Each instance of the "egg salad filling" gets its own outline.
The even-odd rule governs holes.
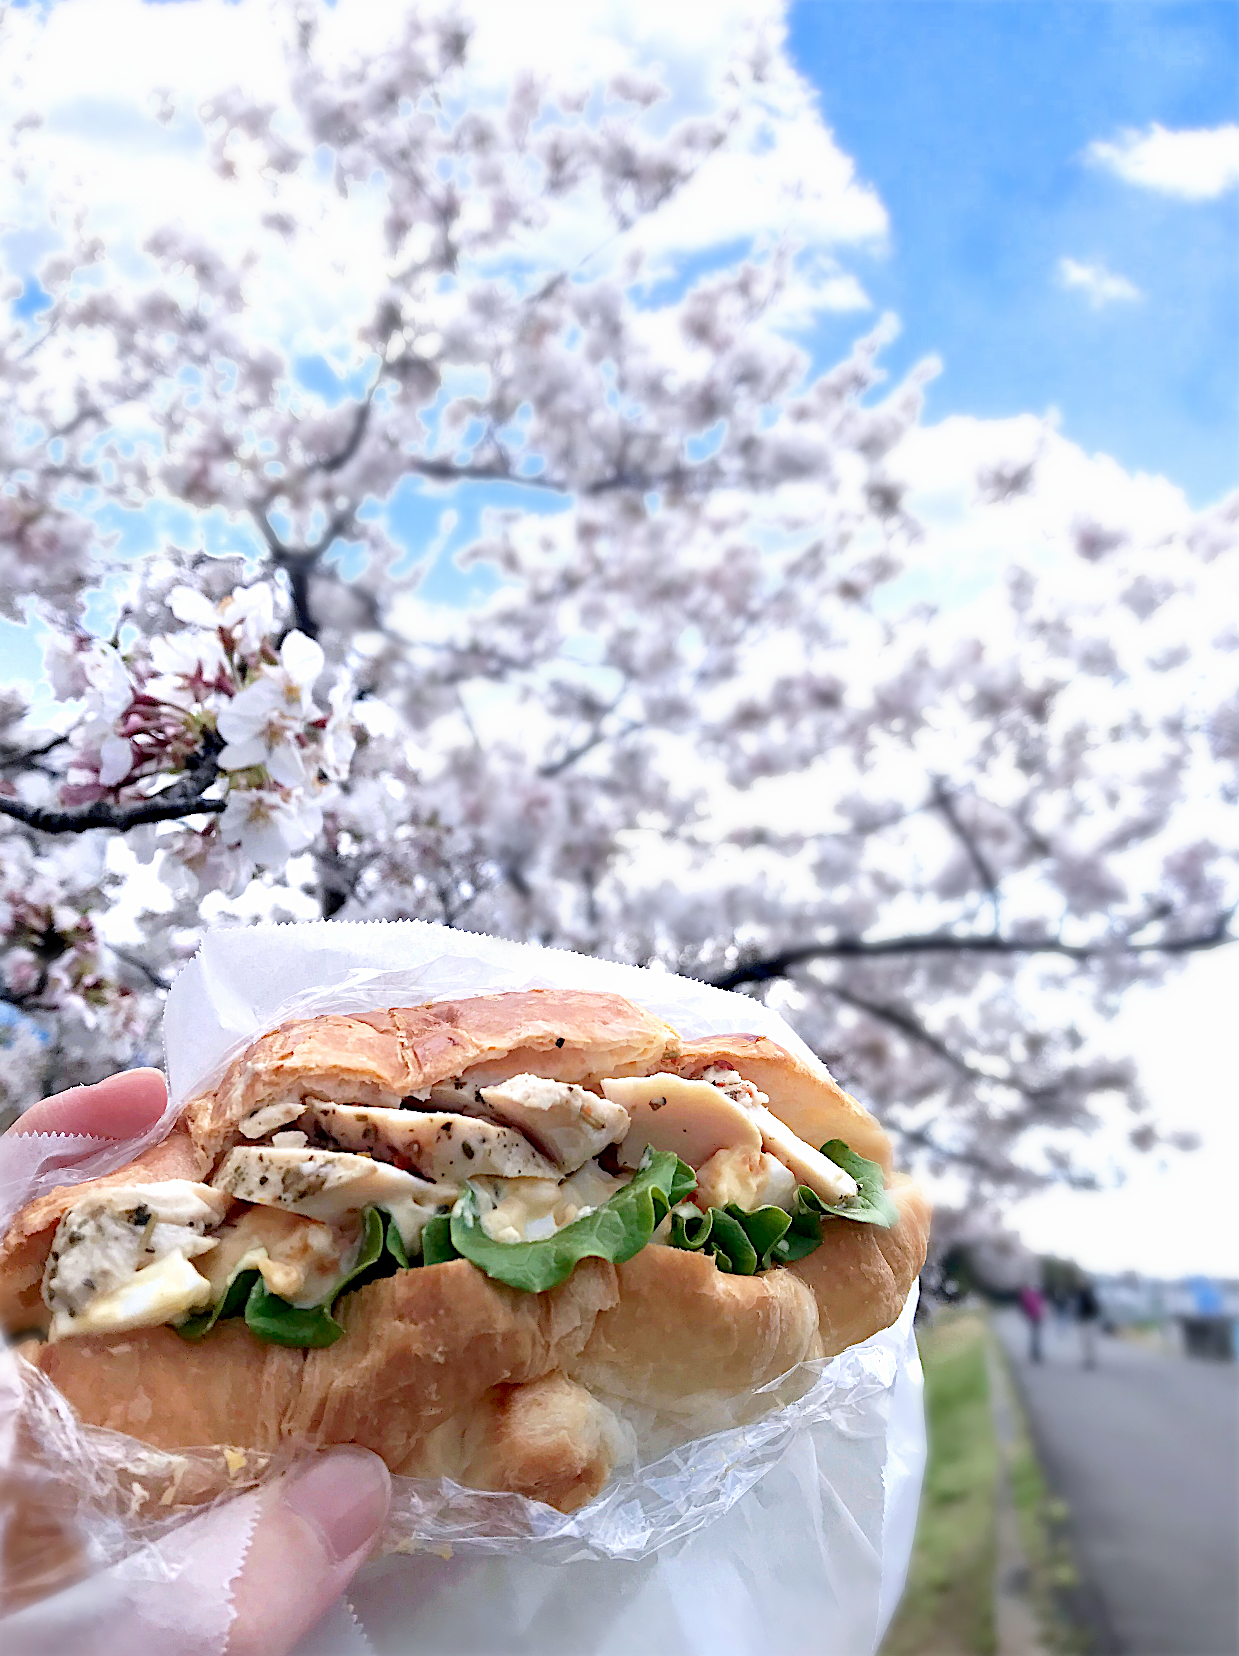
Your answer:
[[[671,1074],[604,1079],[599,1091],[527,1074],[485,1087],[462,1080],[438,1085],[394,1108],[356,1105],[307,1096],[265,1103],[240,1124],[243,1141],[227,1151],[208,1184],[183,1180],[91,1191],[59,1222],[42,1282],[52,1340],[170,1323],[186,1338],[202,1339],[223,1319],[240,1317],[258,1338],[304,1348],[332,1344],[345,1330],[333,1312],[341,1295],[381,1276],[463,1257],[497,1281],[534,1293],[557,1285],[587,1256],[622,1263],[650,1243],[701,1252],[724,1271],[747,1275],[801,1258],[821,1245],[827,1215],[888,1226],[896,1217],[879,1168],[834,1140],[815,1151],[768,1109],[769,1100],[734,1070],[717,1065],[695,1080]]]

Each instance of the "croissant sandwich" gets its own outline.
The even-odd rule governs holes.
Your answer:
[[[929,1211],[919,1190],[892,1170],[890,1143],[878,1122],[828,1077],[766,1038],[742,1033],[684,1041],[662,1020],[618,995],[541,990],[293,1021],[251,1043],[213,1087],[190,1100],[171,1134],[117,1173],[51,1191],[19,1212],[0,1245],[0,1316],[10,1334],[38,1334],[24,1351],[88,1423],[126,1433],[161,1451],[217,1444],[271,1452],[286,1443],[363,1443],[398,1473],[523,1494],[570,1512],[601,1490],[627,1441],[616,1410],[629,1405],[683,1422],[686,1438],[720,1401],[742,1400],[804,1360],[832,1356],[895,1321],[925,1257]]]

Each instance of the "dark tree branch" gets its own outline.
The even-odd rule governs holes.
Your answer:
[[[621,729],[609,735],[605,728],[606,721],[617,709],[630,687],[626,681],[619,693],[607,707],[598,710],[596,720],[589,735],[567,749],[557,759],[545,761],[538,769],[538,775],[548,780],[559,776],[608,739],[619,740],[640,728],[642,721],[632,719],[625,721]]]
[[[335,454],[317,462],[314,468],[332,475],[344,467],[356,454],[365,435],[370,419],[374,392],[373,387],[363,401],[357,405],[352,429],[343,446]]]
[[[993,932],[997,935],[1000,925],[999,883],[997,876],[982,852],[977,841],[960,816],[953,797],[942,778],[933,778],[933,798],[935,804],[966,851],[989,896],[992,912]]]
[[[20,770],[27,767],[38,768],[36,762],[69,740],[68,735],[62,734],[52,738],[42,745],[33,749],[0,751],[0,770]]]
[[[250,516],[266,543],[274,565],[287,575],[293,608],[293,626],[311,638],[317,638],[320,628],[310,606],[310,581],[319,562],[337,538],[347,530],[355,518],[357,503],[350,502],[334,511],[316,544],[298,549],[287,546],[275,531],[267,514],[271,501],[256,503],[250,507]]]
[[[317,549],[310,552],[276,554],[274,561],[287,575],[293,608],[293,626],[312,639],[316,639],[320,630],[311,610],[309,598],[311,576],[321,552]]]
[[[893,1126],[891,1130],[906,1144],[925,1150],[949,1164],[961,1164],[987,1176],[998,1184],[1009,1188],[1034,1190],[1044,1185],[1044,1178],[1008,1159],[1000,1161],[980,1151],[963,1146],[945,1146],[926,1129]],[[1065,1172],[1059,1176],[1059,1181],[1072,1189],[1094,1191],[1099,1187],[1095,1175]]]
[[[255,504],[248,509],[250,517],[265,542],[273,558],[278,562],[290,556],[290,550],[280,538],[271,524],[267,515],[267,509],[270,503],[269,498],[265,504]]]
[[[99,801],[86,806],[65,808],[32,806],[21,800],[0,796],[0,813],[32,828],[48,834],[77,833],[99,828],[122,832],[140,825],[176,820],[201,813],[220,814],[227,808],[225,799],[207,799],[203,797],[219,776],[218,754],[224,745],[218,737],[210,735],[185,774],[164,791],[147,799],[125,803]]]
[[[118,945],[112,944],[111,951],[116,957],[140,973],[153,988],[166,992],[171,986],[171,981],[153,967],[138,954]]]
[[[705,980],[717,987],[731,990],[743,984],[766,982],[787,976],[797,967],[815,959],[865,959],[933,953],[970,953],[1015,956],[1050,954],[1078,961],[1148,954],[1183,954],[1220,947],[1239,940],[1229,927],[1235,912],[1233,908],[1223,912],[1207,932],[1143,943],[1127,941],[1074,945],[1057,937],[1023,938],[943,932],[878,939],[843,938],[791,947],[768,955],[756,957]]]
[[[606,740],[606,732],[599,726],[592,732],[590,736],[568,750],[559,758],[539,766],[537,774],[543,779],[554,779],[570,768],[579,760],[586,756]]]
[[[963,1078],[974,1083],[1008,1087],[1035,1107],[1059,1091],[1058,1085],[1030,1087],[1013,1075],[995,1076],[975,1067],[938,1037],[907,1009],[871,1001],[835,985],[817,985],[838,1000],[893,1028],[931,1051]],[[1033,1188],[1040,1180],[1008,1159],[1000,1162],[980,1151],[963,1146],[948,1147],[937,1140],[927,1129],[893,1125],[893,1129],[904,1141],[948,1162],[960,1163],[1007,1185],[1013,1180]],[[1072,1188],[1091,1189],[1097,1187],[1093,1176],[1079,1177],[1068,1175],[1066,1181]]]
[[[965,1165],[1003,1184],[1011,1184],[1013,1174],[1018,1175],[1021,1171],[1009,1162],[999,1162],[980,1151],[963,1147],[946,1147],[925,1128],[893,1127],[894,1131],[904,1143],[926,1151],[945,1162]],[[1034,1184],[1035,1180],[1028,1175],[1023,1182]]]
[[[1003,1080],[975,1068],[931,1031],[908,1010],[873,1001],[835,984],[814,985],[824,990],[835,999],[888,1025],[932,1051],[958,1073],[969,1080],[991,1082]],[[1003,1082],[1018,1087],[1017,1083]]]
[[[708,462],[702,462],[699,466],[675,467],[663,472],[642,473],[623,471],[577,485],[557,476],[520,474],[510,463],[472,463],[426,457],[408,456],[406,464],[410,473],[435,481],[508,482],[535,489],[562,494],[575,493],[585,497],[594,497],[623,489],[650,490],[703,482]],[[718,481],[714,468],[708,487]]]

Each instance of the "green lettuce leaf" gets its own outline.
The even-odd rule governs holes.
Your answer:
[[[373,1269],[380,1265],[386,1246],[387,1216],[371,1205],[363,1211],[363,1236],[359,1255],[351,1271],[335,1286],[327,1299],[314,1307],[297,1307],[267,1290],[261,1279],[254,1286],[245,1304],[245,1321],[251,1331],[264,1340],[289,1346],[321,1348],[332,1344],[344,1334],[344,1327],[330,1314],[335,1301],[350,1288],[361,1286],[364,1280],[372,1280],[382,1272]]]
[[[411,1263],[395,1220],[388,1215],[386,1227],[385,1250],[398,1269],[408,1269]]]
[[[712,1208],[709,1212],[711,1232],[705,1251],[714,1253],[716,1268],[727,1272],[746,1276],[755,1274],[758,1268],[758,1255],[747,1235],[744,1226],[729,1209]]]
[[[493,1279],[526,1291],[541,1292],[565,1280],[581,1259],[594,1256],[620,1264],[643,1249],[672,1205],[696,1186],[696,1175],[672,1152],[647,1149],[635,1178],[591,1213],[567,1225],[550,1237],[532,1242],[510,1243],[494,1241],[483,1229],[477,1196],[470,1187],[457,1203],[450,1218],[450,1239],[457,1251]]]
[[[886,1194],[882,1169],[877,1163],[863,1158],[849,1149],[844,1141],[835,1139],[822,1146],[821,1153],[850,1175],[858,1185],[858,1194],[830,1206],[804,1187],[800,1187],[800,1195],[822,1213],[889,1228],[898,1223],[898,1211],[892,1199]]]
[[[740,1225],[756,1256],[756,1270],[768,1270],[773,1262],[773,1252],[790,1227],[791,1217],[784,1209],[771,1205],[747,1212],[734,1204],[728,1204],[724,1211]]]
[[[853,1177],[858,1186],[857,1196],[829,1205],[807,1186],[798,1186],[794,1212],[771,1206],[747,1212],[735,1203],[697,1215],[674,1214],[671,1246],[709,1254],[723,1272],[747,1275],[806,1257],[823,1244],[822,1219],[828,1215],[889,1227],[897,1222],[898,1212],[885,1190],[881,1166],[852,1152],[842,1140],[831,1140],[820,1152]]]
[[[823,1239],[821,1220],[822,1212],[814,1192],[800,1185],[797,1191],[796,1206],[790,1218],[789,1228],[772,1249],[773,1263],[789,1264],[807,1256],[821,1246]],[[808,1196],[815,1205],[808,1205],[805,1200]]]
[[[228,1284],[223,1295],[218,1299],[213,1307],[189,1317],[176,1326],[176,1330],[183,1338],[198,1341],[210,1331],[218,1320],[242,1314],[251,1290],[259,1278],[258,1270],[247,1270],[235,1275]]]
[[[733,1274],[748,1275],[769,1269],[772,1264],[784,1262],[787,1250],[780,1251],[779,1246],[792,1225],[793,1216],[775,1205],[748,1211],[733,1203],[722,1209],[713,1206],[704,1214],[688,1215],[677,1212],[673,1217],[671,1246],[712,1254],[719,1269]],[[803,1251],[811,1251],[815,1241]]]
[[[427,1222],[422,1232],[422,1263],[427,1266],[449,1261],[461,1257],[453,1243],[450,1217],[446,1215],[436,1215]]]
[[[697,1186],[697,1179],[695,1171],[685,1163],[677,1158],[675,1169],[667,1195],[670,1206],[674,1207],[683,1202]]]
[[[268,1291],[259,1279],[246,1302],[244,1317],[250,1331],[264,1341],[288,1346],[321,1348],[332,1344],[344,1334],[343,1326],[334,1319],[326,1303],[311,1307],[297,1307]]]

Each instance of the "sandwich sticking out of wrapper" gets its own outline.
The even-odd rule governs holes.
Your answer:
[[[171,1134],[120,1171],[43,1194],[18,1212],[0,1246],[0,1312],[9,1333],[41,1336],[23,1351],[84,1419],[166,1452],[219,1443],[270,1454],[289,1444],[360,1443],[380,1453],[394,1473],[527,1496],[569,1513],[599,1494],[626,1447],[620,1407],[681,1419],[688,1439],[725,1403],[741,1419],[746,1398],[799,1364],[840,1353],[896,1321],[925,1257],[929,1212],[917,1187],[891,1169],[891,1146],[879,1123],[827,1075],[764,1036],[740,1033],[683,1041],[665,1021],[616,994],[538,989],[294,1020],[253,1041],[212,1087],[190,1099]]]

